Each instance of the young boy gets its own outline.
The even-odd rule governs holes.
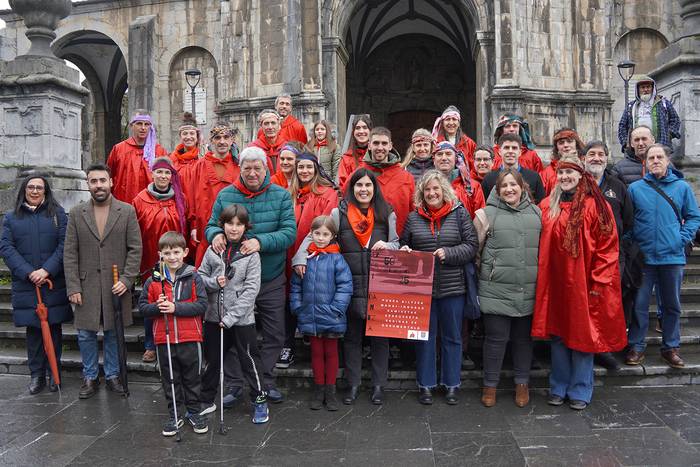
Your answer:
[[[171,417],[165,424],[162,432],[163,436],[173,436],[184,423],[183,418],[191,424],[195,433],[202,434],[208,431],[207,418],[199,414],[201,409],[199,399],[200,385],[202,326],[202,317],[207,309],[207,296],[204,283],[193,267],[183,263],[188,251],[185,238],[178,232],[170,231],[159,237],[158,248],[161,259],[160,266],[145,283],[139,301],[139,309],[143,316],[153,318],[153,330],[164,391]],[[170,352],[171,358],[175,396],[173,401],[166,336],[166,324],[169,328]],[[178,421],[174,419],[173,403],[177,404]]]

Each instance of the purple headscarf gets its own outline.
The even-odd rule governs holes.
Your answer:
[[[129,124],[131,125],[138,121],[147,122],[151,124],[149,132],[145,140],[143,148],[143,158],[148,164],[149,168],[153,169],[152,165],[155,158],[156,136],[156,131],[154,123],[151,116],[143,114],[145,115],[137,115],[133,117]]]
[[[171,180],[171,185],[173,189],[176,208],[179,218],[181,232],[184,236],[186,232],[185,205],[185,201],[180,179],[179,175],[173,166],[169,158],[165,157],[156,159],[152,167],[152,172],[160,168],[170,170],[172,175]]]

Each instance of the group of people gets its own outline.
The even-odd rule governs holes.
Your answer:
[[[404,158],[394,149],[390,130],[374,126],[369,114],[353,118],[349,150],[342,154],[327,121],[316,122],[309,133],[292,115],[291,96],[278,96],[274,108],[260,111],[258,138],[239,152],[236,131],[224,124],[211,128],[207,153],[200,155],[203,138],[195,121],[187,113],[178,131],[180,142],[170,155],[157,143],[154,122],[145,112],[137,112],[130,122],[131,138],[114,146],[106,164],[93,164],[85,170],[91,198],[66,214],[53,196],[47,177],[32,173],[21,184],[14,210],[4,216],[0,253],[11,271],[15,325],[26,326],[32,395],[46,388],[47,362],[35,309],[37,292],[47,305],[56,355],[60,362],[61,323],[74,320],[84,367],[80,398],[90,398],[99,389],[97,331],[103,330],[105,386],[122,394],[114,329],[113,295],[121,298],[125,326],[131,325],[131,293],[136,282],[143,284],[138,307],[145,320],[145,361],[158,361],[171,416],[162,433],[173,436],[187,420],[197,434],[207,432],[207,415],[217,411],[217,387],[221,385],[221,410],[242,398],[246,384],[254,404],[253,423],[267,422],[270,403],[283,402],[273,370],[293,364],[296,331],[309,337],[314,386],[310,409],[339,410],[336,382],[340,361],[339,338],[348,388],[341,400],[350,406],[360,395],[363,346],[369,344],[371,361],[371,403],[384,404],[391,341],[386,337],[365,336],[371,250],[429,251],[435,258],[428,340],[414,343],[419,403],[432,405],[436,388],[444,387],[447,404],[457,404],[465,339],[471,332],[475,302],[484,334],[482,404],[494,406],[507,343],[511,342],[516,406],[527,406],[534,339],[551,340],[550,404],[583,410],[592,399],[594,356],[613,368],[617,363],[611,352],[625,351],[625,364],[636,365],[643,361],[651,291],[657,289],[663,357],[671,367],[680,367],[680,287],[686,251],[700,225],[700,213],[692,190],[671,163],[671,149],[655,141],[669,141],[677,127],[654,121],[671,113],[658,95],[665,112],[651,110],[646,86],[638,83],[638,104],[629,106],[619,126],[626,157],[611,168],[609,149],[601,140],[584,144],[575,130],[566,127],[553,134],[551,161],[545,166],[534,148],[527,121],[514,114],[499,118],[493,146],[478,145],[461,130],[459,110],[450,105],[429,129],[416,129]],[[118,281],[112,279],[112,264],[118,268]],[[49,374],[49,390],[57,389]]]

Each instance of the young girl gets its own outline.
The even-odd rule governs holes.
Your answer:
[[[211,247],[207,249],[198,272],[202,278],[209,296],[209,306],[205,315],[204,330],[204,353],[208,364],[202,379],[201,398],[203,415],[216,411],[215,398],[219,381],[220,363],[220,332],[223,327],[223,355],[235,344],[242,371],[250,387],[255,406],[253,423],[259,424],[267,422],[269,418],[266,395],[262,387],[262,366],[257,345],[257,334],[255,326],[254,305],[260,288],[261,272],[261,264],[259,254],[242,255],[240,251],[241,242],[246,239],[245,233],[250,227],[248,212],[242,205],[232,204],[222,211],[219,218],[219,225],[223,228],[227,241],[227,247],[221,255],[216,254]]]
[[[353,291],[351,270],[340,252],[338,244],[334,241],[337,233],[337,227],[330,216],[318,216],[313,221],[311,227],[312,241],[307,249],[308,255],[306,270],[302,280],[296,273],[292,277],[290,296],[290,310],[298,318],[297,327],[305,335],[310,336],[312,366],[314,377],[315,391],[309,407],[314,410],[320,410],[325,401],[326,408],[331,411],[339,410],[336,395],[336,377],[338,369],[338,346],[337,341],[346,331],[346,313]]]

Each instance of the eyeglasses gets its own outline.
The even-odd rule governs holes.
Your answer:
[[[31,185],[27,185],[26,187],[27,191],[34,192],[42,192],[46,189],[45,188],[44,186]]]

